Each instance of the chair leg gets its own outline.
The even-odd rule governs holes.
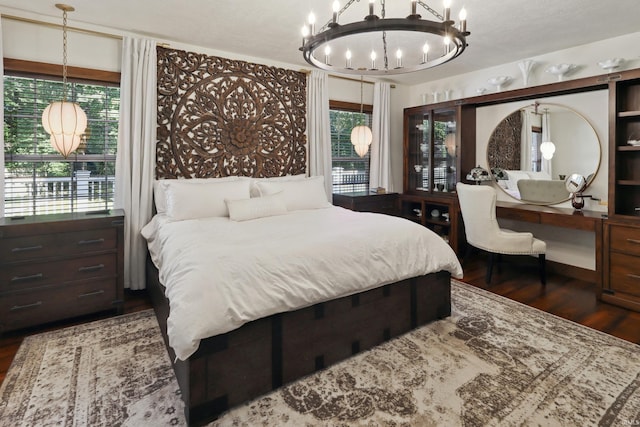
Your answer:
[[[491,279],[494,260],[495,254],[491,252],[488,253],[489,257],[488,264],[487,268],[485,281],[487,285],[490,284]]]
[[[546,261],[545,263],[546,258],[545,254],[539,254],[538,258],[539,266],[539,270],[541,283],[542,285],[546,285]]]
[[[471,246],[468,242],[466,245],[466,249],[461,262],[461,264],[464,268],[464,265],[466,261],[472,253],[473,249],[472,244]]]

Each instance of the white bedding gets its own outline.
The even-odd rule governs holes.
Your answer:
[[[455,254],[446,242],[426,228],[404,219],[378,214],[353,212],[339,207],[293,211],[286,214],[239,222],[222,217],[171,222],[165,215],[156,215],[142,231],[170,303],[168,326],[169,342],[179,359],[184,360],[196,351],[202,339],[233,330],[250,321],[276,313],[292,310],[370,289],[407,278],[443,270],[451,272],[454,277],[462,277],[462,270]]]

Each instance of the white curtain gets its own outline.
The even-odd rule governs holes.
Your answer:
[[[523,109],[521,112],[522,121],[521,142],[521,161],[520,170],[527,171],[533,171],[531,159],[532,143],[532,122],[531,118],[532,113],[526,110],[528,109]]]
[[[139,232],[150,219],[152,211],[152,190],[154,175],[157,114],[157,67],[156,42],[151,40],[123,37],[123,43],[119,132],[116,163],[115,207],[125,210],[125,288],[144,289],[146,285],[145,280],[146,242]]]
[[[371,146],[370,161],[370,188],[376,188],[381,187],[389,191],[393,190],[391,167],[390,148],[391,141],[390,122],[390,100],[391,84],[376,82],[374,85],[374,95],[372,125],[372,130],[373,138]]]
[[[332,167],[329,107],[328,77],[325,72],[317,70],[312,70],[309,76],[307,84],[307,127],[308,149],[308,171],[311,176],[324,176],[326,194],[330,202],[332,199]]]
[[[4,217],[5,193],[4,170],[5,172],[4,157],[4,131],[0,136],[0,170],[1,174],[0,177],[0,217]],[[3,124],[4,122],[4,75],[3,54],[2,43],[3,45],[2,33],[1,18],[0,20],[0,104],[2,108],[0,108],[0,118]]]
[[[542,143],[547,141],[551,141],[551,132],[550,125],[551,127],[549,111],[545,111],[542,116]],[[542,168],[541,166],[542,171],[547,173],[551,177],[553,176],[552,171],[552,159],[545,159],[543,156],[542,161]]]

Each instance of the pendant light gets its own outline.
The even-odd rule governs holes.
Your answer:
[[[361,157],[363,157],[367,154],[370,145],[372,141],[372,131],[368,126],[364,125],[360,125],[353,128],[351,134],[351,141],[357,154]],[[360,96],[361,100],[360,111],[361,115],[363,112],[363,78],[361,75]]]
[[[50,142],[54,149],[58,151],[64,158],[68,157],[70,153],[77,149],[81,142],[87,126],[87,118],[85,113],[77,103],[73,102],[67,101],[67,12],[71,12],[75,10],[73,7],[65,4],[55,4],[57,8],[63,11],[63,77],[62,100],[53,102],[46,107],[42,115],[42,123],[46,132],[50,134]]]

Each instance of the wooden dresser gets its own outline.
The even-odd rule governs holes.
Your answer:
[[[352,210],[362,212],[371,212],[392,215],[397,215],[397,207],[398,193],[380,193],[358,192],[351,193],[347,193],[333,194],[333,205],[343,207]]]
[[[53,321],[111,309],[120,314],[123,308],[124,214],[121,209],[96,213],[79,213],[40,215],[18,218],[0,218],[0,333]]]

